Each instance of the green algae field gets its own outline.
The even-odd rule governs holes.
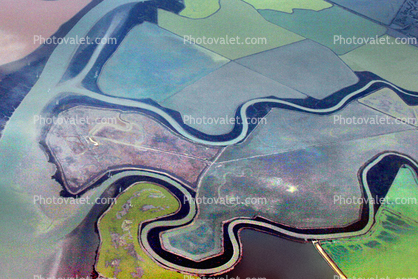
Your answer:
[[[417,258],[418,254],[418,215],[416,210],[418,194],[418,187],[416,175],[412,169],[408,167],[403,167],[399,171],[397,176],[385,200],[387,202],[381,206],[376,216],[376,222],[371,231],[364,235],[347,239],[341,239],[322,243],[322,247],[329,256],[338,266],[344,274],[350,278],[354,276],[365,278],[398,278],[400,277],[411,278],[416,274],[416,266],[412,265],[411,259]]]
[[[147,254],[142,250],[138,240],[138,228],[140,223],[145,221],[154,219],[175,213],[179,207],[179,201],[171,194],[164,187],[149,183],[138,183],[131,186],[118,197],[117,201],[100,219],[98,225],[101,240],[96,267],[98,272],[108,278],[145,278],[149,279],[154,278],[183,278],[182,274],[162,268],[149,258]]]

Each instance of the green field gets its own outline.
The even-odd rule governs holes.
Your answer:
[[[181,11],[180,15],[185,17],[197,19],[198,18],[204,18],[209,16],[215,13],[220,8],[219,1],[220,0],[186,0],[184,1],[185,5],[185,9]]]
[[[253,6],[257,9],[263,9],[274,10],[282,12],[291,13],[296,9],[303,9],[317,11],[332,7],[332,4],[326,2],[322,0],[266,0],[262,1],[258,0],[243,0]]]
[[[101,241],[96,269],[100,274],[108,278],[128,279],[133,278],[153,279],[157,278],[161,279],[184,278],[182,274],[162,268],[153,261],[142,249],[138,240],[138,228],[139,224],[145,221],[157,218],[175,213],[180,207],[179,201],[164,187],[149,183],[138,183],[133,185],[126,190],[117,198],[117,202],[110,207],[99,220],[98,225]]]
[[[332,5],[322,0],[265,0],[261,1],[257,0],[241,0],[251,5],[256,9],[267,9],[279,11],[288,13],[292,13],[294,9],[304,9],[317,11],[332,7]],[[216,12],[220,9],[220,5],[219,0],[184,0],[185,9],[181,11],[180,15],[186,17],[195,19],[204,18],[210,16]]]
[[[418,49],[414,46],[402,44],[397,44],[394,37],[385,35],[380,38],[388,43],[380,44],[368,44],[360,47],[351,52],[341,56],[341,59],[352,69],[356,71],[370,71],[399,86],[409,90],[418,91],[418,81],[417,77],[418,71]]]
[[[221,0],[219,10],[211,16],[201,19],[193,19],[177,15],[161,9],[158,12],[158,25],[163,28],[172,32],[182,37],[187,40],[192,39],[197,39],[198,44],[229,59],[236,59],[295,42],[304,39],[304,38],[283,28],[268,22],[250,5],[240,0]]]
[[[416,260],[418,256],[418,219],[416,199],[418,198],[418,187],[416,175],[410,167],[400,169],[396,178],[387,196],[388,203],[381,206],[376,216],[376,223],[370,232],[365,235],[353,238],[336,240],[322,243],[321,245],[324,250],[347,277],[377,278],[411,278],[416,277]]]

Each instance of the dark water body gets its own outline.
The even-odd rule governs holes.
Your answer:
[[[232,271],[218,277],[220,278],[228,276],[235,279],[238,275],[240,279],[253,278],[280,279],[294,279],[298,278],[305,279],[332,279],[337,275],[311,243],[298,243],[268,234],[249,229],[244,229],[240,234],[243,247],[243,258]]]

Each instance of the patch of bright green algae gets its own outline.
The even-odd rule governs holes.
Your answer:
[[[96,268],[99,273],[107,278],[130,279],[134,278],[151,279],[159,278],[160,279],[184,278],[184,275],[173,271],[164,269],[155,263],[142,249],[139,243],[138,236],[138,230],[139,224],[145,221],[169,215],[175,213],[180,207],[179,201],[164,187],[149,183],[138,183],[133,185],[123,192],[117,199],[117,203],[114,204],[103,214],[98,223],[98,228],[101,240]]]
[[[396,39],[390,36],[385,35],[381,37],[384,43],[364,45],[344,55],[340,56],[343,61],[351,68],[356,71],[370,71],[395,84],[396,85],[412,91],[418,91],[418,48],[410,45],[401,44],[397,44]]]
[[[267,22],[252,6],[240,0],[220,0],[221,9],[211,16],[203,19],[192,19],[180,16],[161,9],[158,12],[158,22],[159,26],[172,32],[186,39],[185,43],[194,43],[191,39],[201,39],[206,38],[206,42],[195,41],[200,45],[230,59],[236,59],[263,51],[292,43],[304,39],[304,38],[283,28]]]
[[[180,15],[189,18],[198,19],[207,17],[213,14],[218,11],[220,7],[219,2],[219,0],[186,0],[184,1],[185,7],[185,9],[181,11]]]
[[[274,10],[283,12],[288,13],[292,13],[294,9],[303,9],[317,11],[332,7],[332,4],[329,3],[322,0],[243,0],[253,6],[256,9],[263,9]]]
[[[416,274],[416,260],[418,257],[418,216],[416,199],[418,199],[418,185],[415,172],[411,168],[407,167],[400,169],[386,198],[387,203],[383,204],[380,208],[376,216],[376,222],[372,229],[366,235],[345,239],[341,239],[332,241],[322,242],[321,245],[324,250],[347,277],[368,278],[413,278]]]
[[[386,197],[387,203],[385,208],[391,209],[418,222],[418,184],[417,177],[414,171],[409,167],[402,167],[397,176]]]

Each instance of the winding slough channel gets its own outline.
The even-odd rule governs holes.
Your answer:
[[[374,223],[374,216],[379,206],[370,202],[362,208],[361,219],[356,223],[348,227],[323,229],[300,229],[284,226],[259,217],[253,218],[235,218],[224,223],[223,228],[223,249],[222,253],[213,257],[197,262],[191,260],[172,253],[162,248],[160,234],[165,231],[186,225],[192,222],[198,211],[197,204],[187,202],[195,196],[194,191],[178,181],[163,174],[148,171],[136,170],[126,170],[111,174],[112,183],[125,179],[140,181],[152,181],[167,187],[179,200],[184,201],[180,210],[174,215],[157,220],[143,223],[139,229],[139,240],[143,248],[157,261],[168,268],[192,274],[211,275],[223,273],[234,267],[240,259],[242,252],[242,248],[238,236],[239,231],[245,228],[251,228],[297,240],[310,241],[316,240],[333,239],[356,236],[364,234],[370,230]],[[368,200],[376,200],[376,194],[374,188],[379,187],[374,181],[370,181],[370,172],[385,160],[396,161],[394,171],[404,165],[410,166],[418,174],[418,164],[408,156],[392,152],[387,152],[374,157],[361,171],[359,177],[363,192],[363,199]],[[384,189],[384,195],[390,189]]]
[[[362,219],[351,227],[316,230],[304,230],[288,227],[273,223],[261,218],[248,219],[239,217],[225,223],[223,229],[223,253],[202,261],[196,262],[172,253],[162,248],[159,236],[163,231],[187,225],[192,222],[197,213],[197,205],[193,203],[182,204],[182,209],[175,215],[168,218],[142,224],[140,228],[140,242],[143,248],[158,262],[168,268],[192,274],[219,274],[231,269],[239,261],[241,254],[241,247],[238,237],[239,230],[246,228],[254,228],[290,238],[301,240],[314,240],[333,239],[360,235],[369,231],[373,224],[376,207],[370,203],[362,209]],[[155,103],[135,100],[117,98],[94,92],[83,87],[82,83],[96,62],[104,46],[100,45],[93,53],[84,69],[75,77],[51,88],[55,96],[65,92],[75,93],[95,100],[125,108],[135,108],[155,116],[170,129],[192,142],[212,146],[229,146],[244,141],[254,127],[244,121],[236,123],[234,129],[228,134],[217,136],[204,134],[185,125],[177,113],[166,109]],[[272,108],[281,108],[315,114],[331,114],[343,108],[352,101],[367,94],[382,88],[389,88],[393,90],[408,103],[417,104],[417,93],[405,90],[369,72],[357,72],[360,81],[354,85],[343,89],[323,100],[318,100],[311,98],[300,100],[292,100],[278,99],[273,97],[250,100],[237,109],[236,116],[242,119],[265,115],[254,115],[254,107],[261,107],[264,112]],[[126,170],[113,175],[112,181],[134,176],[148,176],[161,181],[181,200],[191,200],[193,191],[179,182],[162,174],[144,171]],[[376,157],[362,170],[360,183],[366,200],[373,198],[367,177],[368,171],[385,158],[392,156],[406,160],[418,171],[418,166],[413,160],[404,155],[392,153],[385,153]],[[116,26],[111,24],[105,36],[109,37]]]
[[[197,204],[187,202],[176,215],[140,225],[140,242],[143,248],[159,263],[169,268],[192,274],[219,274],[231,269],[239,260],[241,253],[238,231],[243,228],[254,228],[295,239],[304,240],[321,240],[354,236],[366,233],[373,225],[376,206],[370,203],[362,209],[362,219],[350,227],[315,230],[304,230],[283,226],[259,217],[251,219],[238,217],[225,223],[223,229],[223,253],[212,258],[197,262],[172,254],[161,247],[160,232],[189,224],[197,214]],[[244,141],[255,126],[238,120],[233,130],[229,134],[215,136],[202,133],[184,124],[179,113],[162,107],[152,101],[124,99],[118,98],[95,92],[86,88],[83,83],[105,50],[106,45],[99,45],[95,48],[84,67],[73,77],[66,80],[62,79],[70,62],[74,57],[78,46],[73,45],[60,45],[53,52],[39,80],[32,89],[25,103],[35,100],[26,115],[40,115],[42,110],[64,94],[72,94],[86,97],[115,106],[123,108],[134,108],[153,115],[174,132],[195,143],[211,146],[229,146]],[[341,90],[322,100],[312,98],[300,99],[281,99],[273,97],[253,99],[241,105],[236,112],[237,117],[244,120],[253,117],[263,117],[271,108],[280,108],[314,114],[330,114],[342,109],[353,100],[382,88],[389,88],[396,92],[409,105],[418,105],[418,94],[401,88],[369,72],[356,72],[360,82]],[[163,174],[142,170],[128,170],[117,171],[100,180],[107,185],[128,177],[150,177],[163,183],[181,200],[189,200],[196,193],[180,182]],[[139,1],[104,1],[94,7],[66,36],[86,36],[98,18],[125,4],[137,3]],[[362,188],[364,197],[369,200],[375,197],[374,190],[368,179],[368,174],[378,164],[390,157],[404,164],[410,165],[417,173],[418,165],[408,156],[391,152],[378,155],[365,165],[360,172],[359,182]],[[116,36],[118,32],[128,32],[123,28],[125,11],[121,11],[115,14],[103,37],[108,38]],[[11,117],[11,124],[18,125],[19,118]],[[25,109],[29,104],[24,104],[20,110]],[[144,14],[148,11],[144,3]],[[149,10],[156,13],[155,7]],[[7,128],[5,134],[7,140]]]

